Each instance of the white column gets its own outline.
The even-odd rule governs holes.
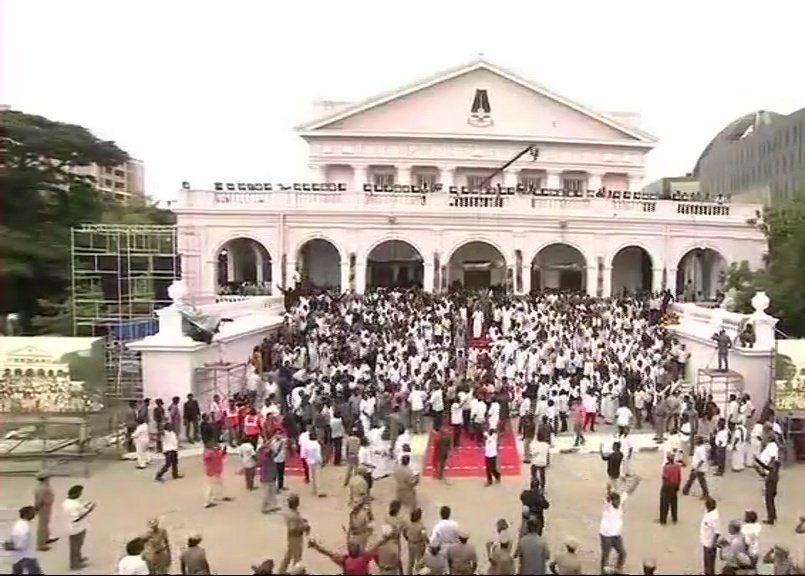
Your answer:
[[[323,183],[327,182],[326,168],[326,164],[309,164],[311,183]]]
[[[281,267],[281,259],[277,257],[271,260],[271,281],[270,285],[271,295],[275,294],[277,285],[281,285],[282,276]]]
[[[598,280],[598,270],[597,266],[586,266],[586,294],[593,297],[597,296]]]
[[[368,173],[367,166],[363,165],[353,165],[353,177],[351,191],[355,194],[363,194],[363,186],[368,180]]]
[[[596,191],[603,187],[603,173],[599,172],[587,172],[587,189]]]
[[[407,165],[397,165],[397,174],[396,183],[403,186],[411,184],[411,174],[412,170],[411,166]]]
[[[546,175],[546,182],[545,187],[549,189],[562,189],[561,171],[557,170],[547,170]]]
[[[294,288],[294,283],[293,279],[296,268],[296,261],[290,258],[286,260],[286,280],[287,284],[286,288]]]
[[[256,269],[255,273],[256,281],[259,285],[264,281],[263,272],[263,257],[262,253],[258,247],[253,245],[252,248],[254,252],[255,258],[255,265]]]
[[[642,188],[642,184],[643,178],[642,174],[627,174],[627,186],[629,191],[640,191]]]
[[[603,288],[602,297],[610,297],[612,289],[612,267],[603,267]]]
[[[455,167],[440,167],[440,182],[442,183],[444,192],[447,192],[449,187],[455,185]]]
[[[524,258],[522,265],[522,288],[523,294],[529,294],[531,290],[531,282],[532,262],[526,262]]]
[[[659,292],[662,288],[662,280],[663,268],[652,268],[652,279],[651,292]]]
[[[677,268],[667,268],[666,277],[666,287],[674,297],[676,297],[677,289],[676,283],[677,281]]]
[[[343,258],[340,264],[340,287],[342,293],[349,289],[349,258]]]
[[[366,261],[364,257],[358,256],[356,263],[355,288],[356,293],[361,294],[365,293],[366,285]]]
[[[519,169],[509,168],[504,171],[503,187],[516,187],[518,183],[518,179]]]
[[[433,260],[426,260],[423,264],[423,291],[432,293],[437,291],[434,285],[434,264]]]
[[[234,251],[231,247],[227,249],[227,282],[233,282],[235,279],[235,255]]]

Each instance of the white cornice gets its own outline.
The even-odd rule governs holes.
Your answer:
[[[551,99],[607,125],[645,144],[653,144],[657,142],[657,138],[649,133],[630,126],[609,116],[593,110],[527,79],[523,78],[509,70],[484,60],[477,60],[468,64],[453,68],[395,90],[371,97],[337,112],[298,126],[296,130],[303,134],[311,131],[320,129],[330,124],[358,114],[364,111],[448,80],[479,69],[483,69],[507,79],[543,96]]]
[[[402,131],[388,132],[348,131],[331,130],[307,130],[299,133],[302,138],[372,138],[425,140],[493,141],[518,142],[525,144],[553,143],[575,145],[591,145],[598,146],[603,145],[645,149],[650,149],[654,148],[654,143],[645,141],[579,139],[544,136],[504,135],[441,133],[401,132]]]

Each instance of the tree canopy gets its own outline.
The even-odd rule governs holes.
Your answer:
[[[737,304],[740,311],[749,313],[752,309],[749,301],[756,290],[765,290],[770,298],[770,313],[780,319],[779,329],[793,337],[805,337],[805,297],[803,292],[805,285],[805,198],[805,194],[795,195],[796,199],[781,203],[765,209],[762,219],[756,223],[766,235],[769,243],[769,250],[765,269],[751,272],[746,262],[732,264],[728,279],[728,287],[738,289]]]
[[[84,127],[50,120],[40,116],[9,110],[2,113],[2,164],[0,168],[0,212],[2,219],[0,226],[2,250],[0,313],[21,313],[22,327],[26,333],[49,331],[65,334],[66,323],[61,320],[52,326],[47,319],[68,300],[70,261],[70,228],[83,223],[170,223],[173,215],[148,205],[126,205],[97,191],[92,177],[74,173],[75,168],[96,164],[102,167],[114,167],[124,162],[130,157],[113,142],[101,140]]]

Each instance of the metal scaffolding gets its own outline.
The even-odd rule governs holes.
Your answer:
[[[171,283],[180,277],[180,259],[177,248],[177,227],[170,225],[121,225],[85,224],[71,229],[71,301],[74,336],[100,336],[106,338],[106,354],[107,396],[115,398],[132,398],[141,396],[142,386],[139,354],[129,350],[125,344],[157,332],[156,310],[171,303],[167,290]]]

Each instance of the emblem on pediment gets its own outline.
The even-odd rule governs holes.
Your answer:
[[[488,94],[486,89],[476,89],[474,98],[472,103],[471,110],[468,120],[468,124],[478,127],[488,127],[493,125],[493,121],[491,115],[491,107],[489,101]]]

